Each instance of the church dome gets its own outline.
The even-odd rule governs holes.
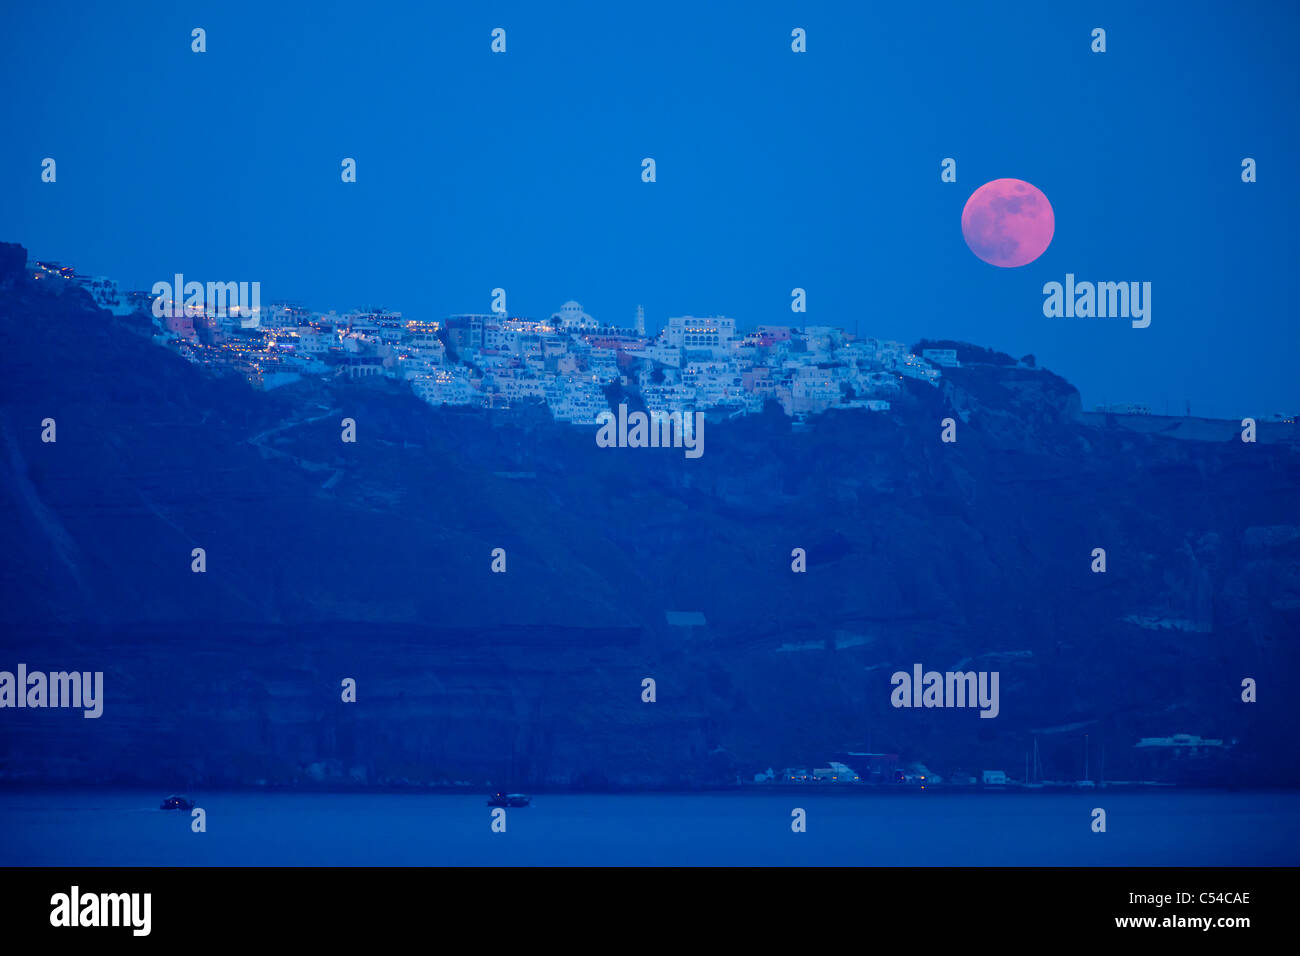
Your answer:
[[[594,327],[596,324],[594,319],[583,311],[581,304],[573,300],[569,300],[561,306],[560,311],[553,317],[558,319],[564,327]]]

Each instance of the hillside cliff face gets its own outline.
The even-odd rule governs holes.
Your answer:
[[[797,432],[780,413],[706,424],[704,457],[689,461],[679,449],[598,449],[592,429],[552,423],[543,409],[492,412],[432,409],[398,386],[308,381],[264,392],[200,371],[71,292],[59,296],[13,276],[0,289],[0,520],[1,668],[104,670],[106,703],[99,721],[62,711],[0,710],[0,779],[137,783],[161,786],[511,781],[530,786],[699,786],[725,783],[769,766],[811,765],[840,750],[894,751],[937,770],[1019,769],[1036,733],[1049,777],[1082,776],[1082,734],[1105,749],[1107,778],[1150,776],[1136,740],[1185,732],[1234,742],[1225,760],[1160,769],[1190,778],[1255,784],[1300,782],[1292,726],[1300,603],[1300,457],[1291,440],[1187,442],[1084,421],[1076,389],[1044,369],[988,365],[945,370],[941,388],[915,384],[891,412],[830,411]],[[997,670],[1001,712],[891,708],[889,675],[918,663],[932,670]],[[694,629],[669,626],[665,611],[700,611],[707,623]],[[1241,703],[1242,678],[1259,681],[1259,703]],[[957,443],[940,442],[940,421],[957,419]],[[357,703],[339,701],[344,677],[357,679]],[[340,441],[342,418],[357,421],[357,443]],[[506,549],[507,573],[491,573],[492,549]],[[642,678],[657,680],[657,702],[641,702]],[[807,573],[791,572],[793,548],[806,549]],[[202,547],[208,570],[191,573],[191,549]],[[1089,570],[1096,547],[1106,549],[1106,574]],[[56,419],[57,442],[41,442],[43,419]]]

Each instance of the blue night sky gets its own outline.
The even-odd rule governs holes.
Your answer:
[[[653,329],[675,314],[727,314],[746,328],[759,324],[831,324],[890,339],[959,338],[1037,359],[1079,386],[1086,406],[1124,400],[1224,417],[1300,411],[1291,277],[1297,258],[1296,5],[1289,3],[999,3],[299,4],[210,2],[7,4],[1,18],[0,239],[139,289],[183,271],[189,279],[261,281],[263,301],[289,298],[319,309],[383,305],[423,319],[488,308],[493,287],[506,287],[510,313],[544,317],[573,297],[598,319],[630,324],[640,302]],[[962,204],[978,185],[999,177],[1023,178],[1045,191],[1056,212],[1056,237],[1041,259],[1020,269],[996,269],[973,256],[959,232]],[[1070,272],[1080,280],[1152,282],[1152,326],[1138,331],[1121,319],[1045,319],[1041,286]],[[808,315],[790,313],[790,290],[808,289]],[[940,159],[957,158],[958,183],[940,183]],[[189,52],[192,27],[207,29],[208,53]],[[357,158],[358,183],[340,182],[342,157]],[[489,32],[505,27],[509,52],[492,55]],[[58,183],[39,181],[43,157],[57,159]],[[1090,31],[1107,29],[1108,52],[1090,53]],[[807,30],[808,53],[791,53],[790,30]],[[641,183],[641,159],[656,158],[658,182]],[[1242,184],[1239,164],[1257,159],[1259,182]]]

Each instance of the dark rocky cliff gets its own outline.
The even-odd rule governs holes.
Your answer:
[[[0,668],[105,670],[106,702],[101,720],[56,711],[0,711],[0,777],[13,781],[104,781],[169,786],[513,780],[531,786],[692,786],[725,783],[769,766],[819,763],[836,750],[891,750],[938,770],[1019,769],[1036,732],[1049,776],[1082,776],[1082,734],[1105,749],[1108,778],[1150,776],[1135,741],[1183,732],[1235,742],[1227,757],[1186,775],[1211,782],[1300,784],[1293,724],[1300,590],[1300,452],[1281,426],[1261,425],[1261,443],[1182,441],[1084,421],[1076,389],[1044,369],[992,364],[945,370],[941,388],[912,384],[891,413],[829,412],[799,432],[779,413],[707,424],[702,459],[671,450],[596,448],[592,429],[553,424],[543,409],[494,412],[431,409],[400,387],[312,381],[262,392],[194,368],[72,292],[56,295],[16,277],[0,283],[0,520],[5,548],[0,564]],[[1002,712],[892,709],[888,675],[919,661],[928,669],[999,670]],[[707,624],[691,629],[668,626],[664,611],[701,611]],[[1259,703],[1240,702],[1242,677],[1260,681]],[[940,443],[940,419],[958,419],[958,443]],[[358,703],[340,703],[341,678],[358,680]],[[343,416],[357,420],[357,444],[339,441]],[[657,679],[658,702],[640,702],[642,677]],[[808,572],[791,573],[791,549],[807,549]],[[1106,548],[1108,572],[1090,572],[1092,548]],[[508,573],[491,573],[491,550],[506,549]],[[56,419],[58,442],[41,443],[41,420]],[[207,573],[190,572],[193,547],[206,549]]]

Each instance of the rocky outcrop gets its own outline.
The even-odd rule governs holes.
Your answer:
[[[680,450],[598,449],[591,430],[552,423],[543,409],[492,412],[428,408],[399,386],[306,381],[259,393],[237,379],[211,377],[74,296],[55,297],[21,282],[0,294],[0,510],[4,539],[0,664],[105,670],[107,702],[99,722],[47,711],[0,711],[0,776],[12,780],[368,786],[513,780],[533,786],[690,786],[722,784],[766,766],[809,765],[841,750],[892,750],[931,766],[1018,769],[1036,731],[1049,776],[1081,776],[1082,732],[1105,751],[1108,777],[1141,776],[1138,738],[1184,732],[1235,741],[1229,771],[1236,781],[1295,782],[1297,747],[1289,728],[1300,618],[1300,458],[1294,444],[1182,441],[1084,421],[1075,389],[1043,368],[993,362],[945,370],[941,389],[911,382],[890,413],[824,413],[797,432],[780,412],[707,424],[704,457],[688,461]],[[973,711],[892,709],[889,674],[917,663],[941,671],[962,666],[1001,672],[1001,713],[990,721]],[[704,625],[673,626],[665,611],[700,611]],[[1242,678],[1260,681],[1259,703],[1240,702]],[[940,443],[940,420],[958,418],[958,442]],[[341,418],[356,419],[358,443],[340,442]],[[340,701],[342,678],[358,680],[357,703]],[[806,549],[808,572],[791,572],[791,549]],[[491,572],[492,549],[505,548],[508,572]],[[57,443],[41,442],[43,419],[57,420]],[[1090,572],[1096,547],[1106,549],[1107,573]],[[641,702],[643,678],[656,680],[657,702]],[[191,550],[202,547],[208,570],[191,572]]]
[[[19,244],[0,242],[0,288],[11,287],[24,277],[27,258],[26,249]]]

